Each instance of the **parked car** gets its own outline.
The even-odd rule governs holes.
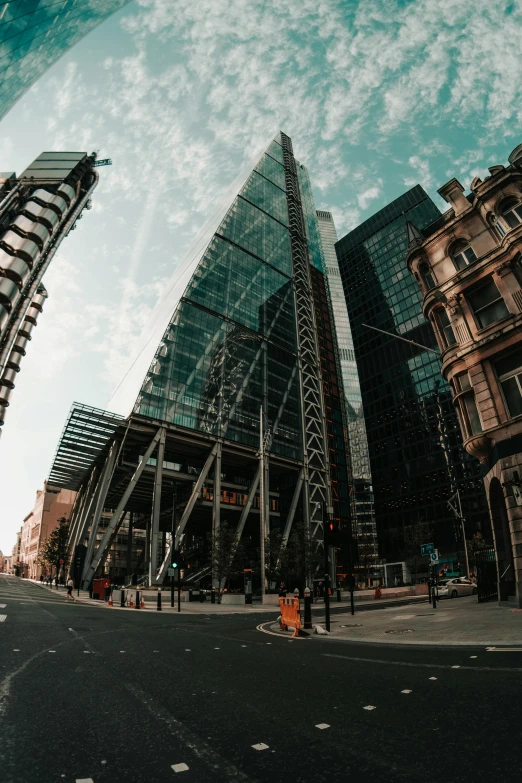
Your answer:
[[[473,595],[477,593],[477,586],[475,581],[467,577],[457,577],[455,578],[439,580],[438,591],[438,597],[441,598],[445,597],[450,598],[454,598],[467,595]]]

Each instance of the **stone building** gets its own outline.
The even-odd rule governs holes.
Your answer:
[[[452,207],[434,223],[421,232],[412,223],[408,224],[408,267],[415,276],[424,296],[423,310],[433,324],[442,356],[442,374],[450,382],[466,450],[480,461],[488,499],[496,553],[499,599],[522,607],[522,232],[522,143],[509,155],[509,166],[497,165],[489,167],[490,175],[483,180],[477,177],[472,181],[470,194],[466,196],[462,185],[454,178],[437,191]]]
[[[39,561],[39,556],[50,533],[56,528],[61,517],[69,518],[76,494],[73,490],[54,488],[46,482],[43,490],[37,490],[35,504],[32,510],[24,519],[21,535],[21,562],[23,562],[23,575],[32,579],[39,579],[42,572],[42,567]]]

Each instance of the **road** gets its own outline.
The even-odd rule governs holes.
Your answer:
[[[56,595],[15,577],[0,578],[0,642],[0,780],[4,783],[153,783],[180,779],[184,783],[253,783],[422,782],[436,780],[462,783],[498,780],[507,783],[520,780],[520,700],[522,676],[522,652],[489,653],[483,648],[407,648],[390,645],[366,645],[318,639],[292,641],[255,630],[268,619],[265,615],[164,615],[65,603],[63,592]]]

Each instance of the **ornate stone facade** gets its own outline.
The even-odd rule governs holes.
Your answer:
[[[422,232],[423,242],[418,241],[419,232],[412,226],[409,230],[408,268],[415,276],[424,295],[423,311],[433,324],[442,356],[442,373],[451,385],[466,450],[481,461],[489,504],[498,565],[499,597],[522,607],[522,143],[509,155],[509,165],[489,167],[490,175],[483,180],[476,177],[471,184],[471,193],[466,196],[462,185],[454,178],[437,191],[452,206],[440,219]]]

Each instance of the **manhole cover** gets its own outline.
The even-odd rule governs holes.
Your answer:
[[[358,627],[362,627],[362,624],[349,624],[347,625],[340,625],[341,628],[349,628]]]
[[[392,629],[394,630],[388,630],[384,632],[387,634],[397,634],[412,633],[414,629]]]

